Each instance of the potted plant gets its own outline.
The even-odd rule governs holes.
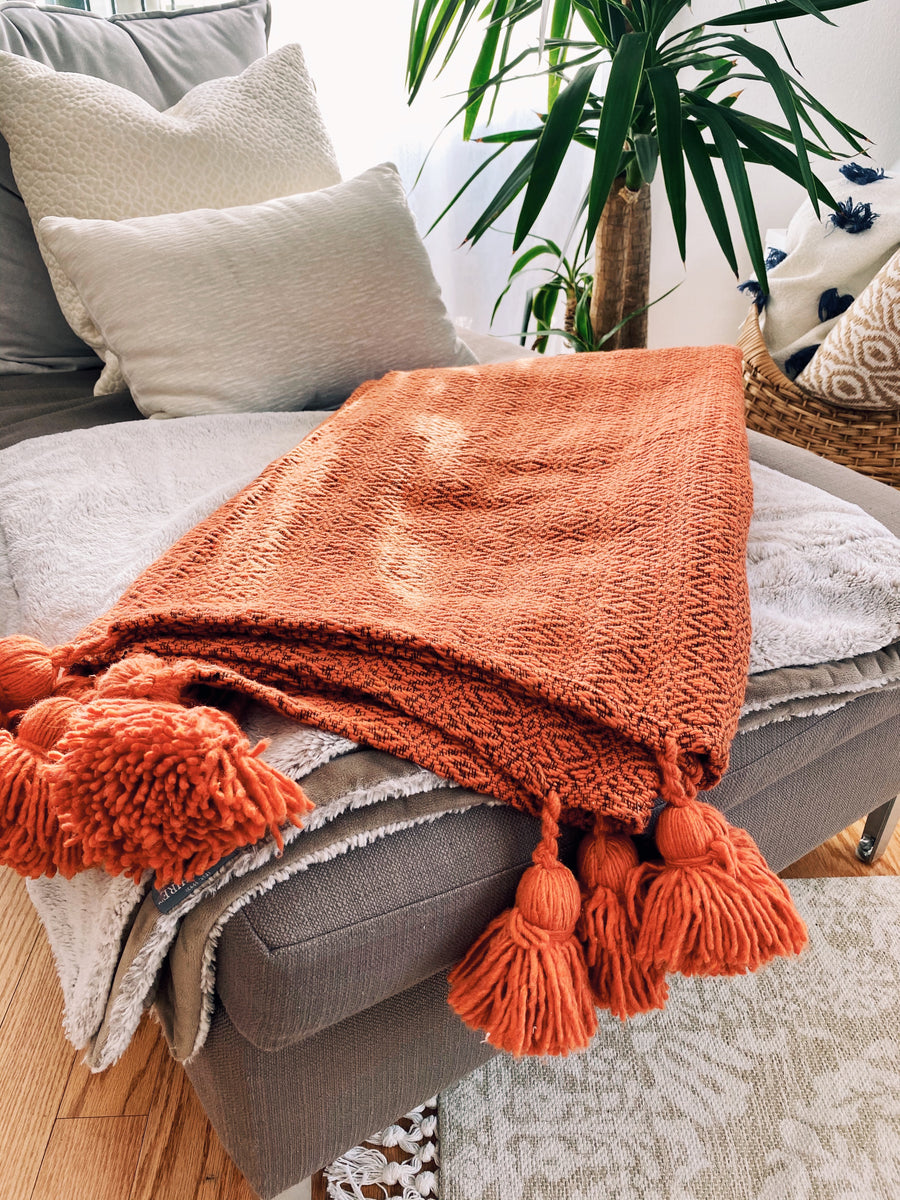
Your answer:
[[[833,159],[865,151],[863,135],[832,114],[801,82],[785,45],[791,71],[742,32],[745,26],[769,25],[779,33],[781,22],[806,17],[831,25],[829,13],[867,0],[774,0],[732,11],[699,25],[684,21],[691,0],[486,0],[414,0],[406,80],[411,103],[432,67],[461,52],[461,34],[474,23],[483,31],[464,102],[453,116],[463,116],[463,138],[470,139],[487,96],[524,72],[547,75],[547,107],[528,128],[488,132],[478,139],[497,148],[471,174],[441,217],[491,162],[510,152],[521,151],[510,171],[466,236],[473,243],[521,196],[512,248],[517,251],[535,226],[570,149],[575,143],[594,155],[589,187],[573,204],[583,246],[595,246],[589,313],[593,347],[616,348],[646,345],[650,252],[650,184],[659,166],[682,260],[686,257],[686,175],[691,174],[718,244],[737,276],[737,259],[713,162],[721,161],[756,277],[763,292],[767,291],[766,264],[746,164],[763,163],[804,185],[817,212],[820,201],[834,208],[834,200],[812,171],[811,156]],[[784,122],[759,118],[738,103],[747,81],[765,84],[776,97]],[[515,34],[531,34],[526,48],[513,53]],[[847,145],[836,151],[828,141],[837,133]]]

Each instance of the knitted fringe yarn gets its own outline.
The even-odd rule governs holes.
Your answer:
[[[383,1200],[423,1200],[439,1196],[439,1158],[437,1097],[432,1097],[380,1133],[371,1135],[366,1142],[347,1151],[323,1169],[329,1200],[354,1200],[376,1194]]]
[[[632,876],[631,895],[639,898],[642,910],[636,955],[653,968],[690,975],[734,975],[757,969],[777,956],[796,954],[807,944],[807,929],[794,907],[786,887],[768,867],[749,834],[733,827],[717,809],[696,799],[696,784],[679,769],[678,749],[670,740],[659,759],[666,807],[659,816],[654,838],[663,864],[646,864]]]
[[[113,875],[123,873],[137,880],[147,868],[154,870],[157,887],[197,877],[234,849],[256,842],[269,830],[282,849],[281,825],[288,821],[297,824],[311,806],[298,786],[258,758],[266,743],[252,747],[236,723],[219,709],[204,707],[185,708],[172,702],[105,698],[93,701],[74,714],[69,729],[58,745],[60,758],[50,771],[60,823],[82,850],[85,866],[100,866]]]
[[[185,688],[197,678],[194,663],[168,664],[145,654],[112,666],[99,683],[71,674],[58,681],[59,695],[37,700],[38,693],[57,679],[50,653],[30,639],[14,638],[0,642],[0,674],[5,705],[29,703],[14,732],[0,729],[0,862],[26,875],[70,875],[91,865],[138,880],[147,869],[154,870],[156,885],[179,884],[202,873],[232,851],[257,841],[269,831],[282,849],[281,827],[289,822],[298,826],[312,806],[299,787],[260,759],[265,742],[252,747],[235,721],[220,709],[179,703]]]
[[[597,1020],[583,952],[575,934],[581,903],[578,881],[558,859],[560,801],[551,791],[542,811],[542,836],[529,867],[519,882],[514,906],[494,919],[449,976],[449,1003],[466,1024],[485,1031],[487,1042],[516,1056],[531,1055],[563,1055],[587,1046],[596,1029]]]
[[[32,638],[20,634],[0,640],[0,710],[9,713],[25,709],[33,703],[50,695],[58,672],[47,648]]]
[[[658,758],[664,807],[654,832],[661,861],[640,864],[634,842],[602,817],[580,845],[578,870],[583,892],[578,913],[578,883],[557,855],[559,804],[553,793],[544,808],[541,840],[517,890],[515,906],[494,919],[450,976],[450,1004],[467,1025],[485,1031],[488,1042],[515,1055],[562,1054],[585,1048],[596,1029],[595,1005],[623,1019],[663,1007],[667,998],[666,972],[688,975],[734,975],[757,969],[777,956],[800,953],[808,936],[785,885],[771,872],[749,834],[730,825],[721,812],[696,799],[699,770],[681,755],[674,740],[668,738]]]
[[[660,815],[656,831],[656,844],[664,860],[663,865],[647,864],[638,872],[634,885],[645,890],[641,925],[637,946],[638,956],[658,969],[688,975],[735,975],[756,969],[776,957],[799,953],[807,943],[806,927],[794,908],[787,887],[770,870],[747,832],[733,828],[715,808],[695,800],[686,806],[666,808]]]
[[[636,919],[634,902],[628,906],[629,883],[638,867],[638,854],[631,837],[612,832],[608,822],[598,818],[593,833],[586,836],[579,847],[578,872],[584,891],[584,898],[576,933],[583,945],[595,1003],[623,1020],[641,1013],[664,1007],[668,992],[664,972],[654,964],[644,961],[635,953]]]
[[[55,804],[51,795],[51,757],[55,746],[65,730],[73,710],[79,708],[76,700],[64,697],[52,697],[40,701],[27,710],[20,723],[16,737],[7,731],[0,732],[0,861],[27,877],[54,876],[58,871],[68,879],[84,866],[83,858],[77,846],[67,846],[67,837],[61,829]]]

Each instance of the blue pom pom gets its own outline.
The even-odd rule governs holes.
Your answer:
[[[851,196],[845,201],[838,202],[835,212],[831,214],[829,219],[834,227],[855,235],[871,228],[878,215],[872,211],[871,203],[863,203],[853,204]]]
[[[738,287],[739,291],[748,295],[751,297],[758,311],[762,311],[766,304],[769,296],[763,290],[760,284],[755,279],[751,279],[742,283]]]
[[[767,251],[765,262],[766,270],[771,271],[787,258],[787,252],[779,248],[769,247]]]
[[[840,172],[849,182],[863,186],[886,178],[884,168],[877,169],[863,166],[855,162],[840,166]]]
[[[785,363],[784,372],[788,379],[794,381],[803,370],[809,363],[818,349],[820,344],[816,344],[810,346],[804,347],[793,354]]]
[[[825,322],[839,316],[847,310],[855,298],[848,294],[840,295],[837,288],[829,288],[821,294],[818,304],[818,317],[820,322]]]

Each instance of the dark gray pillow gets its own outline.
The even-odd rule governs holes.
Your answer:
[[[238,74],[266,52],[270,20],[270,0],[233,0],[210,7],[167,12],[159,11],[104,17],[64,7],[39,8],[22,0],[0,3],[0,49],[42,62],[58,70],[92,75],[132,91],[160,110],[172,106],[188,91],[205,80]],[[12,175],[6,142],[0,137],[0,374],[80,369],[99,365],[93,351],[72,332],[59,309],[24,206]]]

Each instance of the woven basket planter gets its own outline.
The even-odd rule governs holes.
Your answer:
[[[753,307],[740,332],[739,343],[744,355],[744,375],[747,427],[805,449],[896,487],[900,487],[900,412],[877,412],[833,407],[807,394],[783,374],[769,355],[759,326],[758,313]]]

